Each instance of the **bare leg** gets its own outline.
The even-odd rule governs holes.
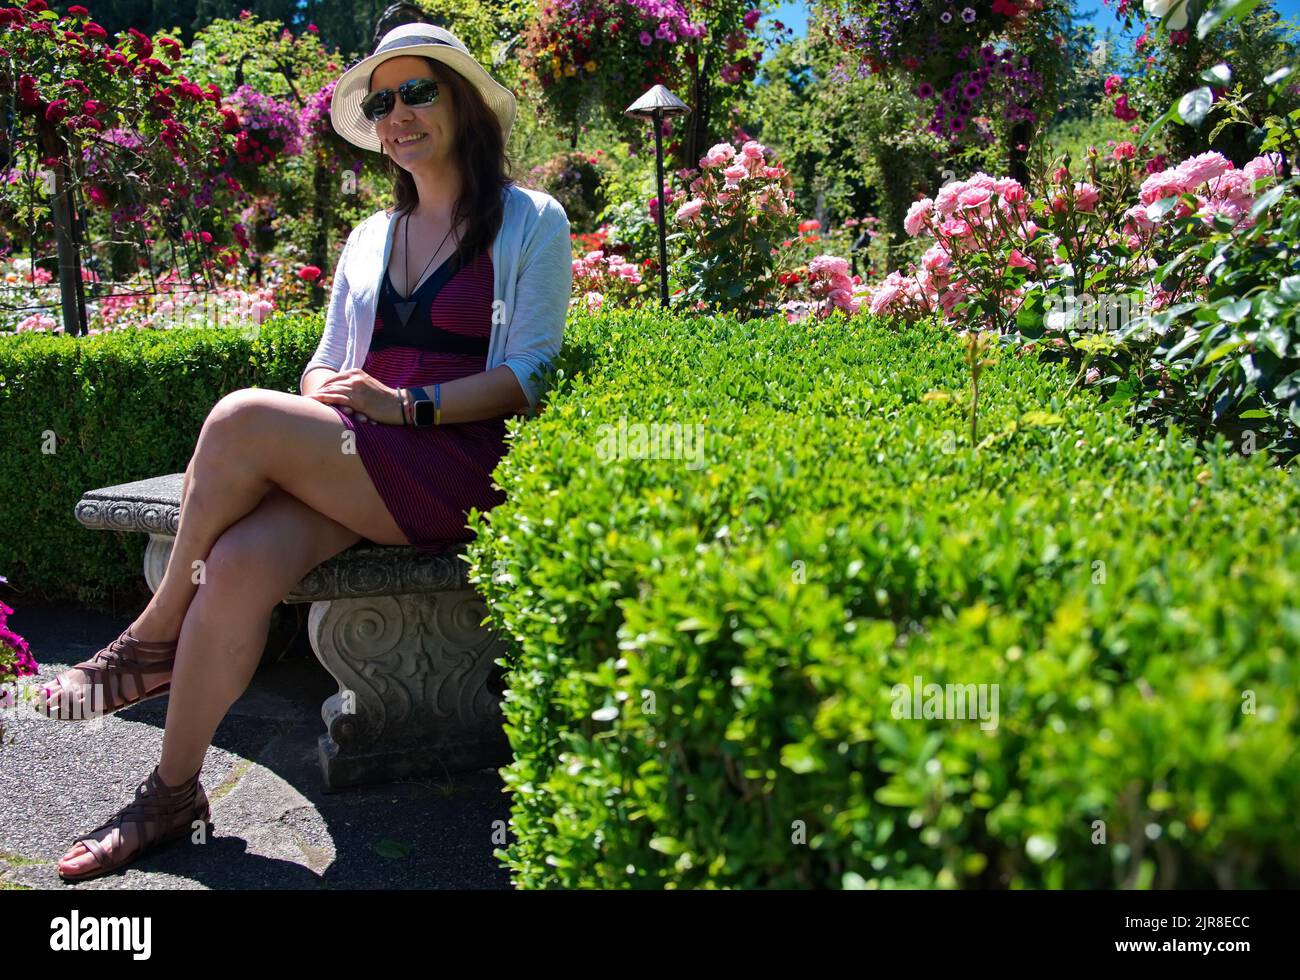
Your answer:
[[[251,681],[264,650],[272,609],[311,568],[355,543],[361,537],[277,488],[251,513],[223,533],[209,554],[206,579],[188,608],[182,627],[167,713],[159,775],[168,786],[180,784],[199,769],[218,724]],[[76,844],[60,864],[72,874],[93,865],[93,859],[82,844]],[[139,845],[139,825],[126,824],[120,845],[132,850]],[[111,854],[119,842],[109,830],[98,837]]]
[[[215,406],[204,424],[184,479],[178,532],[162,581],[149,603],[129,628],[132,636],[145,642],[175,640],[179,635],[182,622],[197,589],[195,561],[205,560],[218,535],[254,508],[275,484],[252,469],[248,454],[239,446],[233,426],[214,425],[229,414],[229,395]],[[146,676],[146,683],[152,686],[152,679]]]
[[[219,401],[206,418],[186,473],[177,535],[162,581],[149,603],[129,629],[132,636],[145,642],[176,640],[187,610],[197,588],[196,563],[206,558],[218,535],[253,509],[274,485],[261,468],[262,451],[252,451],[242,433],[248,430],[235,418],[242,404],[237,391]],[[75,694],[91,682],[85,672],[74,668],[62,673],[49,703],[54,714],[67,714]],[[143,671],[141,679],[144,690],[139,690],[134,676],[122,676],[123,694],[134,698],[165,683],[171,671]]]
[[[199,770],[216,728],[232,704],[249,685],[265,644],[271,611],[310,569],[365,537],[378,543],[407,544],[405,534],[396,526],[356,455],[337,451],[334,430],[346,431],[334,410],[310,400],[259,392],[250,396],[237,416],[263,433],[262,441],[252,440],[246,453],[257,461],[248,485],[260,489],[259,472],[287,482],[306,481],[317,502],[337,510],[361,529],[354,530],[310,506],[277,485],[265,494],[252,511],[222,532],[207,553],[203,579],[183,618],[170,694],[159,774],[167,785],[178,785]],[[138,847],[140,826],[127,823],[120,839],[111,829],[98,836],[106,850]],[[70,849],[59,864],[71,873],[90,867],[95,860],[80,842]],[[206,458],[196,454],[193,485],[185,506],[198,505]],[[311,403],[295,414],[293,401]],[[265,443],[272,451],[255,448]]]

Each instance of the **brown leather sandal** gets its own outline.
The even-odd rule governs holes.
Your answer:
[[[72,847],[81,842],[97,861],[92,867],[79,873],[69,874],[60,869],[59,874],[64,881],[73,882],[86,880],[110,873],[190,834],[194,821],[202,819],[208,832],[212,831],[210,803],[199,779],[201,769],[182,784],[172,787],[162,783],[156,765],[148,777],[136,788],[134,800],[103,824],[73,842]],[[128,822],[142,825],[139,840],[134,850],[126,851],[123,824]],[[115,828],[116,836],[110,852],[97,839],[100,831]]]
[[[125,707],[161,696],[170,690],[170,678],[160,686],[147,691],[143,680],[146,673],[170,672],[174,667],[178,640],[166,642],[143,642],[130,635],[129,628],[89,659],[73,666],[53,680],[50,693],[44,701],[38,698],[33,705],[35,712],[54,720],[84,720],[111,714]],[[82,671],[87,677],[86,682],[64,684],[63,678],[74,671]],[[126,696],[125,677],[133,678],[135,696]]]

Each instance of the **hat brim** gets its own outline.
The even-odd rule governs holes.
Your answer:
[[[334,129],[342,138],[359,147],[379,153],[382,145],[375,131],[375,125],[365,118],[361,111],[361,103],[369,93],[369,79],[375,68],[390,58],[413,56],[430,58],[446,64],[478,89],[485,102],[501,124],[504,146],[508,141],[517,110],[517,101],[514,93],[499,83],[472,57],[452,47],[432,44],[413,44],[399,49],[371,55],[345,71],[337,83],[331,100],[330,117]]]

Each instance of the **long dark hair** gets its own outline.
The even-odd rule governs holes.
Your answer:
[[[462,191],[452,215],[452,225],[463,218],[465,230],[456,252],[458,262],[467,261],[494,241],[504,217],[503,191],[512,183],[513,164],[506,152],[504,136],[499,120],[480,95],[479,90],[453,69],[434,59],[424,57],[438,83],[451,90],[457,119],[454,152],[462,181]],[[386,167],[393,180],[394,205],[388,213],[407,214],[417,206],[419,198],[414,178],[385,152]]]

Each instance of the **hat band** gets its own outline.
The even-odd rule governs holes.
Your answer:
[[[408,46],[421,45],[434,45],[451,47],[461,51],[461,48],[435,36],[429,35],[410,35],[398,38],[381,45],[375,49],[372,56],[390,50]]]

